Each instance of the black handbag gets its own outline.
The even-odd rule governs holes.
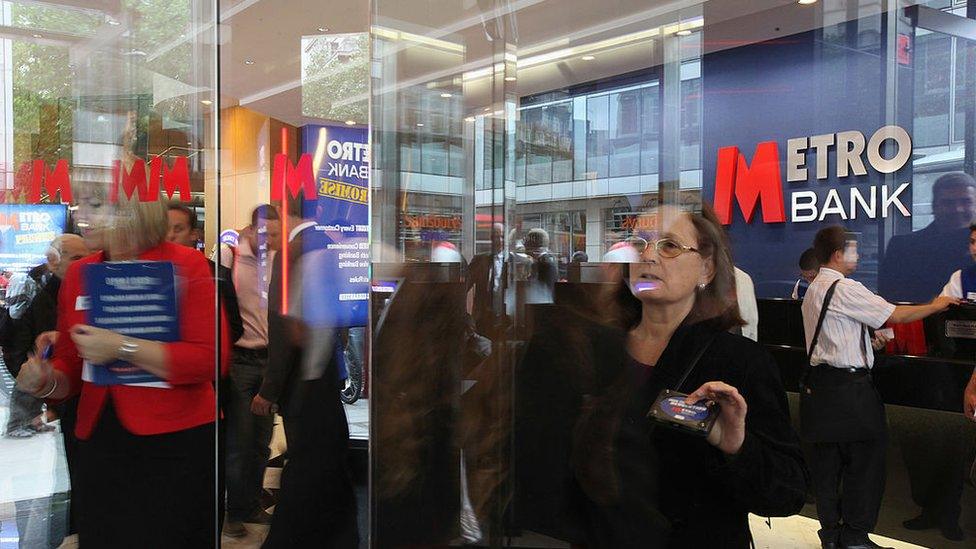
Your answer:
[[[886,420],[883,402],[872,381],[870,372],[865,369],[852,370],[828,365],[811,365],[812,358],[830,302],[839,279],[828,289],[808,354],[806,367],[800,381],[800,414],[801,436],[806,442],[847,442],[876,439],[885,436]]]

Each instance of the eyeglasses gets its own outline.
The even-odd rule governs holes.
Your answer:
[[[649,246],[653,246],[661,257],[668,258],[675,258],[686,252],[692,252],[699,253],[698,249],[693,247],[681,244],[674,240],[669,238],[665,238],[649,241],[641,237],[635,236],[628,239],[627,241],[639,254],[643,254]]]

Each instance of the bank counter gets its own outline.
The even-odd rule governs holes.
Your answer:
[[[976,363],[976,340],[965,337],[950,337],[945,334],[959,335],[962,328],[976,324],[976,307],[962,306],[911,324],[894,326],[896,337],[886,349],[876,354],[873,376],[885,403],[916,408],[961,413],[963,392]],[[806,364],[807,357],[801,312],[801,301],[786,299],[759,299],[759,340],[775,357],[780,368],[787,391],[797,392],[800,377]]]

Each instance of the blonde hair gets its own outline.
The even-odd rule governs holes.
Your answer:
[[[165,240],[169,229],[167,207],[161,196],[157,196],[155,201],[147,202],[140,201],[137,192],[130,198],[120,189],[115,204],[114,221],[111,228],[104,237],[104,245],[110,250],[137,254],[157,246]]]

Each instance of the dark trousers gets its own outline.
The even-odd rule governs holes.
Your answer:
[[[227,388],[225,415],[225,424],[227,432],[226,475],[227,501],[227,515],[229,520],[240,521],[248,519],[259,507],[265,469],[270,455],[269,446],[273,429],[273,416],[255,416],[250,409],[251,401],[259,391],[267,363],[267,351],[257,351],[235,347],[230,370],[230,381]]]
[[[79,546],[86,548],[108,548],[123,547],[196,549],[215,547],[215,431],[212,423],[172,433],[144,436],[131,434],[122,427],[110,402],[103,412],[95,431],[89,440],[79,442],[79,473],[78,514]]]
[[[286,462],[282,474],[279,495],[270,530],[263,548],[319,547],[340,548],[357,548],[359,542],[356,499],[348,463],[348,428],[344,412],[338,400],[338,389],[334,370],[330,368],[321,379],[302,382],[301,401],[297,410],[283,417],[288,450]]]
[[[813,444],[811,465],[818,517],[823,529],[822,534],[824,541],[840,541],[845,544],[862,542],[874,528],[877,521],[886,480],[885,457],[887,442],[885,438],[863,441]]]

